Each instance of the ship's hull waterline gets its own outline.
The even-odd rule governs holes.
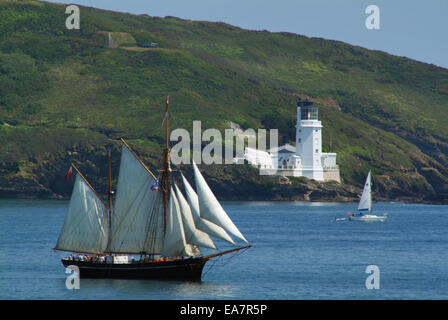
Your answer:
[[[62,264],[66,267],[73,265],[79,267],[80,278],[115,279],[162,279],[185,280],[196,280],[200,282],[203,268],[208,259],[201,257],[195,258],[191,258],[154,262],[137,262],[117,264],[101,262],[81,261],[76,260],[62,259]]]

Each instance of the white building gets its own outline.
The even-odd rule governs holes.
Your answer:
[[[277,148],[268,150],[270,152],[261,151],[248,148],[245,149],[244,159],[260,169],[260,174],[265,175],[272,175],[293,176],[298,177],[302,176],[319,181],[335,181],[340,182],[339,166],[336,163],[336,153],[322,153],[322,125],[318,118],[318,108],[314,106],[312,102],[308,101],[299,101],[297,109],[296,142],[296,147],[286,144]]]

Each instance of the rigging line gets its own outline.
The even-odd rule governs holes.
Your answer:
[[[157,210],[162,207],[163,204],[161,200],[160,191],[156,196],[154,201],[154,205],[150,213],[150,217],[147,221],[145,228],[146,232],[146,236],[144,242],[144,249],[149,249],[145,251],[154,252],[158,238],[160,235],[158,234],[159,218],[160,214],[157,214]]]
[[[209,268],[205,271],[204,276],[205,277],[208,272],[219,262],[223,262],[222,266],[226,264],[229,260],[234,258],[238,256],[250,248],[249,246],[247,247],[242,249],[237,252],[235,252],[231,255],[225,258],[222,257],[225,255],[220,255],[215,259],[214,259],[213,263],[209,265]],[[224,261],[221,261],[222,260]]]
[[[72,166],[78,174],[84,181],[88,186],[94,193],[99,200],[103,203],[105,207],[107,207],[105,203],[93,187],[83,175],[77,167],[72,163],[71,164]]]
[[[128,144],[124,139],[125,138],[121,138],[121,140],[128,149],[140,163],[152,176],[156,181],[157,179],[157,178],[153,173],[140,158],[136,153]]]
[[[231,260],[232,260],[245,252],[245,251],[250,248],[249,247],[245,248],[236,252],[233,252],[233,254],[229,255],[228,256],[223,258],[221,262],[223,263],[222,265],[228,264],[227,263]],[[219,256],[222,257],[224,256]]]
[[[114,231],[119,230],[119,229],[126,220],[133,222],[136,218],[135,214],[131,217],[129,217],[129,212],[134,208],[134,212],[138,212],[138,210],[136,210],[140,208],[141,203],[144,199],[146,194],[142,192],[146,191],[142,187],[140,190],[130,202],[128,206],[126,206],[125,210],[122,210],[127,213],[126,214],[122,216],[120,220],[117,223],[116,221],[119,219],[115,219],[115,223],[114,226],[116,225],[116,226]],[[137,204],[137,208],[135,209],[135,208]]]
[[[204,278],[208,273],[222,257],[223,256],[217,256],[219,257],[212,262],[214,263],[209,264],[209,266],[205,273],[203,275]]]
[[[135,201],[129,208],[130,209],[134,209],[134,214],[130,215],[129,214],[129,213],[124,216],[118,225],[116,229],[121,228],[124,222],[129,222],[128,228],[127,228],[129,231],[129,225],[135,225],[135,222],[138,217],[137,213],[141,211],[142,202],[144,201],[146,194],[143,194],[141,197],[137,198],[138,197],[134,198],[139,202]],[[142,195],[140,191],[139,196]],[[144,245],[144,241],[143,239],[143,243]],[[151,209],[154,210],[154,208]],[[120,244],[123,245],[123,243]]]
[[[227,259],[230,260],[235,258],[242,254],[247,250],[250,248],[248,247],[244,249],[236,252],[234,252],[234,254],[228,256]]]
[[[126,214],[126,219],[123,218],[119,225],[117,226],[117,230],[126,230],[129,232],[133,230],[130,230],[129,225],[124,229],[122,227],[125,220],[129,221],[131,226],[134,225],[135,225],[135,220],[137,219],[137,215],[135,214],[131,215],[130,217],[129,213],[127,216]],[[114,244],[119,248],[116,248],[116,252],[137,254],[140,252],[125,252],[125,250],[122,250],[123,245],[123,241],[119,243],[121,244]],[[136,212],[138,212],[138,208],[140,207],[142,200],[139,200],[141,201],[137,204],[137,208]],[[136,242],[134,238],[132,245],[135,245]],[[109,248],[110,242],[109,244],[108,242],[108,250]]]
[[[145,198],[147,190],[146,189],[147,186],[144,187],[141,187],[140,191],[135,195],[135,197],[125,209],[124,212],[128,212],[117,222],[117,219],[114,220],[116,227],[113,229],[118,230],[119,230],[126,219],[129,219],[129,214],[128,214],[131,208],[133,208],[137,199],[139,200],[139,206],[141,203]],[[154,179],[157,180],[153,174],[138,157],[133,150],[129,146],[123,138],[121,138],[122,141],[125,146],[131,153],[137,161],[141,164],[143,168],[147,170],[147,172],[151,174]],[[149,185],[154,183],[149,180],[150,179],[145,179],[144,185],[148,184]],[[132,218],[134,221],[136,218],[134,215]],[[119,176],[119,180],[120,182],[120,178]]]

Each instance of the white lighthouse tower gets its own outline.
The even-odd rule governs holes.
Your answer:
[[[339,167],[336,163],[336,153],[322,153],[322,123],[318,119],[318,109],[311,101],[305,100],[306,101],[299,100],[297,108],[296,143],[295,147],[288,144],[275,148],[270,149],[269,152],[246,148],[244,159],[260,169],[260,174],[265,175],[275,175],[299,177],[303,176],[318,181],[334,181],[341,182],[340,178]]]
[[[303,101],[299,100],[297,110],[296,141],[296,155],[301,157],[302,175],[308,178],[320,181],[324,180],[323,174],[322,157],[322,126],[321,121],[318,120],[318,108],[310,101]]]

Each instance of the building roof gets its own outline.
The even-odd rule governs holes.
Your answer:
[[[268,151],[271,153],[295,153],[296,151],[296,147],[289,144],[285,144],[276,148],[272,148]]]

